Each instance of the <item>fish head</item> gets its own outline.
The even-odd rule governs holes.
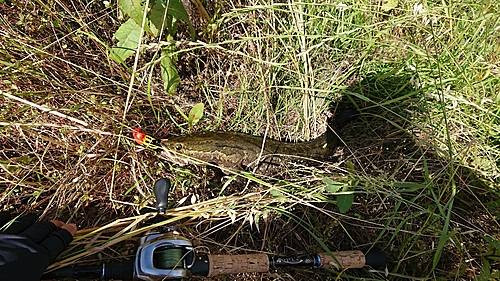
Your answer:
[[[199,140],[196,136],[188,135],[181,136],[165,139],[161,140],[162,156],[171,162],[184,166],[190,164],[200,165],[201,164],[206,164],[207,155],[210,153],[210,148],[199,144]]]

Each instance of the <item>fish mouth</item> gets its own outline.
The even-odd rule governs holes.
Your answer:
[[[168,161],[172,162],[181,166],[185,166],[185,165],[189,164],[188,160],[166,150],[161,151],[161,155],[167,159]]]

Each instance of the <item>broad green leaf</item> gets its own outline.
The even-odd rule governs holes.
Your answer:
[[[177,71],[175,66],[176,62],[176,56],[173,54],[175,50],[175,46],[173,45],[162,48],[162,56],[160,61],[162,78],[164,82],[164,90],[171,94],[175,93],[176,89],[180,82],[180,78]]]
[[[174,105],[175,109],[181,114],[181,116],[187,120],[189,119],[187,115],[186,117],[186,115],[178,105]]]
[[[141,26],[140,28],[134,20],[130,19],[121,25],[114,35],[118,42],[116,47],[111,48],[110,54],[111,58],[117,62],[122,63],[135,52],[139,43]]]
[[[118,3],[121,9],[133,20],[141,27],[142,25],[143,18],[144,8],[141,4],[141,0],[118,0]],[[146,17],[145,31],[149,32],[148,20]]]
[[[282,195],[282,194],[279,190],[275,189],[271,189],[273,190],[270,190],[270,194],[275,197],[283,196]]]
[[[181,19],[185,21],[189,26],[192,39],[196,38],[195,37],[195,33],[194,28],[191,23],[189,19],[189,17],[182,3],[182,0],[169,0],[168,14],[173,16],[172,17],[176,20],[174,22],[179,20]]]
[[[191,36],[194,40],[195,34],[194,28],[189,19],[189,17],[182,3],[182,0],[157,0],[154,4],[150,13],[151,24],[152,30],[158,34],[162,27],[167,29],[167,31],[170,35],[174,35],[177,29],[175,23],[180,20],[184,20],[189,26]],[[167,3],[168,3],[168,9],[167,16],[164,15]]]
[[[339,211],[342,213],[343,213],[347,212],[352,205],[353,201],[353,194],[342,194],[337,196],[337,206],[339,207]]]
[[[172,28],[171,16],[165,15],[166,9],[166,5],[164,0],[157,0],[154,4],[150,13],[149,18],[150,18],[151,30],[154,35],[157,37],[162,29],[167,29],[168,34],[172,35],[176,32]]]
[[[202,103],[197,103],[190,111],[188,117],[188,123],[189,127],[192,127],[194,125],[202,118],[204,110],[204,104]]]
[[[165,15],[165,8],[166,8],[163,0],[157,0],[153,5],[149,16],[150,20],[150,28],[154,36],[158,36],[159,35],[162,28],[168,28],[167,23],[167,15]]]
[[[328,178],[324,178],[322,181],[326,184],[325,191],[329,193],[336,193],[344,184],[339,182],[333,181],[334,180]]]

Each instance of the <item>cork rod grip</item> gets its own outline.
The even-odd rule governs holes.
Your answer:
[[[321,260],[321,263],[319,267],[331,269],[352,268],[361,268],[365,266],[366,262],[365,255],[360,251],[350,251],[332,252],[333,256],[335,256],[336,260],[331,256],[329,254],[325,253],[318,254]],[[340,262],[340,267],[339,265]]]
[[[220,275],[240,273],[259,272],[267,272],[269,269],[269,257],[265,254],[249,254],[247,255],[208,255],[209,265],[209,271],[207,277],[212,277]]]

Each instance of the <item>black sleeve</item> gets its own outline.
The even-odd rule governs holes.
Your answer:
[[[38,281],[47,267],[68,245],[73,239],[71,234],[66,229],[58,229],[52,222],[38,222],[33,224],[35,216],[26,216],[18,219],[13,223],[2,233],[0,233],[0,281]]]
[[[0,214],[0,227],[4,226],[10,219],[11,218],[10,213],[5,211],[1,211]]]

